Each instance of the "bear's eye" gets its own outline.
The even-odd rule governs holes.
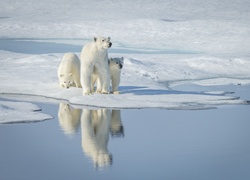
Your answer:
[[[116,64],[119,64],[117,61]]]
[[[102,42],[106,41],[104,40],[103,38]]]
[[[66,83],[66,81],[63,82]]]

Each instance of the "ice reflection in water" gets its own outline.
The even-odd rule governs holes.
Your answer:
[[[58,114],[59,123],[65,134],[70,136],[74,134],[77,130],[81,123],[81,133],[82,147],[84,154],[90,158],[93,162],[95,167],[100,168],[108,166],[112,164],[113,160],[112,154],[111,154],[108,149],[109,133],[114,137],[124,137],[124,129],[122,124],[121,115],[121,110],[99,109],[92,110],[90,109],[75,109],[67,103],[60,103]]]

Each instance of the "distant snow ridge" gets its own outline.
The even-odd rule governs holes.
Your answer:
[[[204,72],[207,73],[219,75],[229,76],[229,77],[233,75],[234,76],[240,75],[242,77],[248,76],[249,74],[250,61],[245,60],[247,59],[239,58],[232,58],[224,59],[226,58],[208,57],[201,57],[199,58],[193,59],[189,61],[188,62],[189,67],[193,68],[195,70],[199,70]]]

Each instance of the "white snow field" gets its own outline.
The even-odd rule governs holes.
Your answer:
[[[243,86],[250,83],[250,0],[235,1],[231,0],[214,0],[206,1],[192,0],[188,1],[178,0],[161,0],[157,1],[143,0],[113,1],[115,0],[93,1],[74,0],[70,1],[64,0],[43,1],[37,0],[10,1],[0,1],[0,76],[1,80],[0,89],[0,94],[32,95],[64,100],[68,101],[72,104],[85,106],[115,108],[155,108],[178,109],[205,109],[227,104],[248,104],[248,100],[235,97],[231,93],[227,93],[227,87],[223,92],[214,91],[213,86],[233,84]],[[122,73],[120,88],[121,94],[117,95],[107,95],[95,94],[88,96],[82,96],[82,90],[77,88],[63,89],[58,86],[57,69],[63,55],[67,50],[68,45],[74,45],[75,53],[79,55],[82,47],[86,42],[91,41],[94,36],[110,36],[113,45],[109,51],[109,57],[125,57],[125,63]],[[184,84],[188,86],[193,84],[204,87],[209,86],[208,91],[195,91],[175,90],[175,87]],[[43,48],[42,43],[50,43],[50,47],[47,47],[47,51],[39,51],[37,47]],[[52,45],[65,47],[65,52],[53,50]],[[32,42],[38,46],[21,46]],[[1,106],[6,106],[5,102],[1,101]],[[5,110],[1,107],[0,114]]]

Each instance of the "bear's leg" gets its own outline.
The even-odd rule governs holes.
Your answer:
[[[112,92],[115,94],[119,94],[120,92],[119,93],[118,89],[120,82],[120,77],[112,77]]]
[[[80,68],[78,64],[77,67],[73,66],[71,71],[72,73],[71,72],[74,82],[74,86],[72,87],[82,88],[81,82],[80,79],[81,74],[80,73]]]
[[[82,68],[81,71],[81,82],[83,89],[83,95],[87,95],[91,94],[91,75],[93,72],[93,67],[88,67],[90,68]]]
[[[74,81],[71,86],[72,87],[77,87],[76,84],[76,82]]]
[[[109,94],[110,78],[110,74],[108,64],[107,62],[106,67],[107,68],[97,68],[98,75],[100,82],[102,90],[101,91],[102,94]]]
[[[102,93],[102,87],[100,78],[97,79],[97,84],[96,93]]]
[[[81,83],[79,82],[77,83],[76,84],[77,89],[78,88],[82,88]]]
[[[74,82],[76,87],[81,88],[82,88],[81,82],[80,81],[80,77],[76,78],[76,80]]]
[[[94,93],[94,86],[97,80],[97,75],[92,75],[91,78],[91,93]]]
[[[124,134],[124,129],[122,123],[121,117],[121,113],[120,110],[112,110],[111,122],[111,126],[110,131],[111,129],[111,135],[113,136],[120,137],[122,136],[123,138]]]

